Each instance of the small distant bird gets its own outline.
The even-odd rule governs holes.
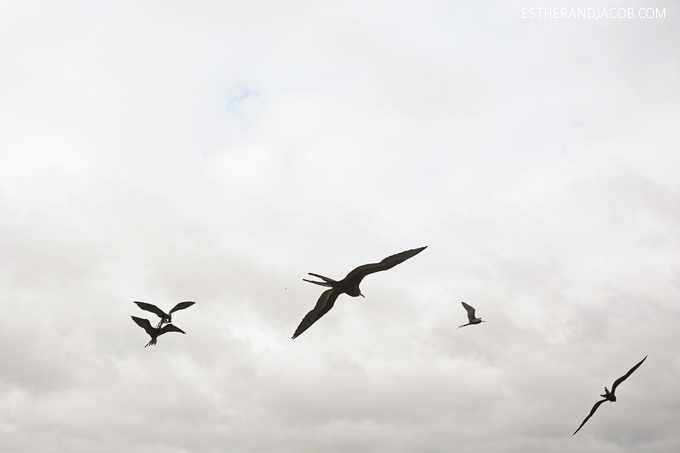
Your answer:
[[[172,324],[168,324],[161,328],[156,328],[152,327],[150,322],[148,319],[131,316],[134,322],[144,329],[151,337],[151,341],[144,346],[157,345],[157,337],[165,333],[170,332],[179,332],[185,335],[185,332],[180,329]]]
[[[315,306],[302,320],[292,337],[293,340],[300,335],[332,308],[336,300],[340,294],[344,293],[352,297],[364,297],[360,290],[359,285],[364,277],[373,273],[390,269],[424,250],[427,246],[402,252],[388,257],[377,263],[363,265],[358,267],[353,270],[343,279],[338,281],[313,273],[308,274],[321,279],[321,282],[304,279],[304,281],[331,288],[322,293]]]
[[[633,367],[623,376],[618,379],[613,383],[611,393],[605,386],[605,394],[599,395],[605,399],[596,402],[588,416],[585,419],[578,428],[572,435],[572,436],[576,434],[595,412],[604,401],[616,402],[615,389],[616,391],[617,386],[629,377],[645,360],[648,357],[646,356],[642,360]]]
[[[475,308],[474,308],[466,303],[461,301],[462,305],[466,309],[469,322],[466,324],[459,326],[458,328],[466,326],[473,324],[478,324],[482,322],[486,322],[480,318],[476,318],[475,315]]]
[[[134,303],[138,305],[141,309],[152,312],[161,318],[159,324],[158,322],[157,328],[161,327],[163,323],[171,323],[171,316],[173,312],[180,310],[185,309],[196,303],[192,301],[179,302],[175,307],[173,307],[167,314],[156,306],[148,303],[135,301]]]

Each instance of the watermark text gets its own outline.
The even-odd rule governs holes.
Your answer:
[[[540,8],[522,8],[521,18],[526,19],[666,19],[666,8],[616,8],[546,8],[538,7]]]

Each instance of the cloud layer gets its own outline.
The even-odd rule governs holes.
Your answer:
[[[675,3],[665,7],[666,18],[650,20],[522,20],[521,3],[371,2],[145,3],[4,3],[0,8],[0,266],[3,314],[0,324],[0,450],[7,452],[385,452],[527,452],[664,452],[678,450],[680,281],[680,189],[678,185],[679,45]],[[341,296],[332,311],[294,341],[289,338],[322,289],[301,281],[311,271],[339,279],[356,266],[426,244],[424,253],[361,283],[366,299]],[[153,317],[136,309],[134,299],[169,308],[183,299],[198,302],[173,318],[187,334],[164,334],[156,347],[143,348],[149,338],[128,316]],[[571,436],[604,389],[647,354],[650,358],[617,391],[618,403],[603,405],[577,436]],[[461,299],[474,306],[486,323],[457,330],[466,320]]]

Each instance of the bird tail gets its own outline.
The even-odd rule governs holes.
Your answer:
[[[302,280],[304,281],[322,286],[329,287],[334,287],[337,283],[337,281],[320,275],[319,274],[309,273],[309,275],[311,275],[321,279],[325,281],[321,282],[305,279]]]

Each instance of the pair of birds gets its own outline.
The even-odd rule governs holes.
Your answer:
[[[356,268],[349,273],[344,279],[337,281],[321,275],[313,273],[308,274],[323,280],[317,281],[303,279],[304,281],[331,288],[323,293],[318,300],[316,305],[302,320],[292,337],[293,340],[300,335],[329,311],[333,306],[339,295],[344,293],[352,297],[364,297],[360,290],[359,286],[364,277],[373,273],[390,269],[395,266],[423,251],[426,247],[408,250],[388,257],[377,263],[363,265]],[[469,322],[458,327],[482,323],[482,319],[475,316],[475,309],[463,301],[462,306],[466,309]]]
[[[583,421],[576,431],[571,436],[575,435],[585,424],[592,416],[600,406],[602,404],[607,401],[616,402],[615,389],[623,382],[646,360],[647,356],[645,356],[642,360],[633,367],[623,376],[619,378],[613,383],[611,393],[605,386],[605,393],[600,395],[603,399],[595,403],[595,404],[588,415]],[[458,328],[473,324],[478,324],[482,322],[481,318],[476,318],[474,308],[464,302],[461,302],[467,312],[469,323],[460,326]]]
[[[131,316],[134,322],[144,329],[149,334],[151,338],[150,342],[144,347],[157,344],[157,337],[168,332],[179,332],[185,335],[185,332],[172,324],[172,313],[179,310],[185,309],[195,304],[195,302],[191,301],[180,302],[167,313],[166,313],[157,306],[148,303],[135,301],[134,303],[143,310],[149,311],[159,316],[160,320],[157,326],[153,327],[148,319]],[[161,327],[165,322],[165,326]]]
[[[603,399],[595,403],[595,404],[588,415],[583,421],[576,431],[571,436],[575,435],[585,424],[592,416],[600,406],[602,404],[607,401],[616,402],[615,389],[623,382],[646,360],[647,356],[645,356],[642,360],[633,367],[623,376],[619,378],[613,383],[611,393],[605,386],[605,393],[600,395]],[[461,302],[467,312],[469,323],[460,326],[458,328],[473,324],[478,324],[482,322],[481,318],[476,318],[474,308],[464,302]]]

